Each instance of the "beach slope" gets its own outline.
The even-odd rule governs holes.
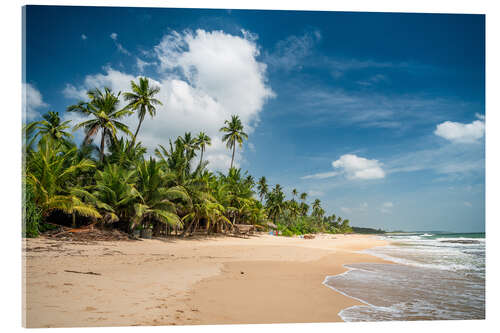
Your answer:
[[[381,240],[362,235],[319,235],[313,240],[257,235],[247,239],[228,237],[185,239],[77,243],[41,238],[24,240],[25,287],[24,292],[24,326],[29,327],[68,327],[152,325],[227,324],[314,322],[328,322],[341,321],[338,311],[360,303],[321,284],[327,275],[335,275],[346,271],[342,264],[365,262],[382,262],[382,260],[356,251],[386,244]]]

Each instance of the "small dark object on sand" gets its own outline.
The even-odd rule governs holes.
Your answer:
[[[75,273],[80,274],[97,275],[101,275],[100,273],[90,272],[92,271],[87,272],[83,272],[70,270],[65,270],[65,272]]]
[[[244,272],[242,271],[239,273],[244,274]]]

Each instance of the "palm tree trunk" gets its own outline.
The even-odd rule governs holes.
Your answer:
[[[102,130],[101,142],[100,147],[100,161],[103,162],[104,156],[104,148],[105,136],[105,132],[106,131]]]
[[[75,228],[76,226],[76,216],[74,211],[72,214],[72,228]]]
[[[135,133],[132,141],[132,146],[131,144],[130,148],[135,145],[136,138],[140,129],[142,123],[144,118],[140,118],[139,121],[139,123]]]
[[[199,166],[197,167],[200,167],[202,163],[203,159],[204,148],[202,146],[201,151]]]
[[[231,170],[233,168],[233,164],[235,152],[235,144],[233,144],[233,150],[232,154],[231,167],[230,166]]]

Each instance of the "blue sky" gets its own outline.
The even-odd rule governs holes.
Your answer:
[[[215,142],[206,153],[212,170],[226,170],[231,156],[222,143],[217,130],[232,113],[240,115],[251,137],[237,156],[238,165],[256,177],[265,175],[271,184],[280,183],[289,194],[293,188],[309,193],[309,199],[320,198],[326,211],[350,219],[355,226],[410,230],[484,231],[484,176],[485,52],[484,15],[410,14],[268,11],[160,9],[32,6],[26,9],[26,66],[25,77],[27,120],[36,119],[50,108],[63,114],[66,119],[80,120],[79,116],[64,113],[65,107],[84,97],[85,89],[107,86],[117,91],[128,89],[130,80],[145,75],[161,87],[160,97],[164,104],[154,119],[146,118],[139,138],[150,149],[186,131],[206,131]],[[127,120],[134,129],[138,120],[134,116]]]

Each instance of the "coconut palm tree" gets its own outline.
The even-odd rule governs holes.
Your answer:
[[[118,120],[133,113],[127,107],[118,109],[120,92],[116,95],[109,89],[105,87],[104,92],[96,88],[87,93],[89,100],[88,102],[80,102],[77,104],[69,106],[67,110],[71,112],[79,112],[92,117],[92,119],[81,122],[74,127],[74,131],[80,128],[84,128],[85,132],[84,144],[89,144],[101,130],[100,157],[101,163],[104,158],[105,141],[107,138],[110,143],[116,140],[116,135],[119,130],[131,136],[128,126]]]
[[[73,135],[65,130],[71,127],[69,124],[72,120],[69,120],[62,122],[58,112],[49,111],[42,116],[44,120],[33,122],[27,125],[27,132],[30,132],[32,130],[37,130],[37,133],[33,137],[29,145],[27,146],[31,146],[34,141],[38,138],[45,137],[55,141],[60,141],[61,143],[68,144],[69,140],[73,138]]]
[[[206,146],[211,146],[211,138],[203,131],[199,133],[197,138],[196,139],[196,144],[201,151],[199,166],[201,166],[202,165],[203,157],[204,152],[206,148]]]
[[[97,170],[95,177],[95,184],[88,189],[82,189],[82,194],[100,210],[105,222],[111,223],[112,222],[124,221],[130,223],[135,216],[135,205],[140,201],[140,194],[137,190],[136,185],[137,178],[135,170],[128,170],[119,166],[118,164],[106,164],[103,170]]]
[[[60,145],[49,138],[42,138],[39,143],[38,150],[30,153],[27,165],[26,176],[27,182],[31,184],[33,188],[35,202],[41,211],[42,215],[45,217],[49,216],[52,211],[57,210],[73,215],[73,225],[75,221],[76,214],[83,216],[95,218],[101,218],[100,214],[93,206],[82,201],[78,187],[76,185],[76,180],[81,172],[87,171],[95,168],[94,162],[87,159],[76,160],[77,149],[74,147],[66,151],[59,149]]]
[[[315,199],[312,206],[314,212],[315,211],[316,211],[320,209],[321,207],[321,201],[319,199]]]
[[[232,115],[230,121],[226,119],[225,124],[226,126],[220,128],[220,132],[227,133],[223,136],[222,141],[225,142],[228,149],[232,149],[232,156],[230,168],[231,170],[233,167],[234,158],[236,145],[238,143],[241,149],[243,141],[248,139],[248,135],[243,131],[243,125],[238,115]]]
[[[134,146],[135,142],[141,126],[147,112],[153,118],[156,114],[156,105],[162,105],[161,101],[153,97],[158,94],[160,90],[160,88],[156,86],[154,87],[150,87],[149,78],[141,77],[138,84],[133,81],[131,83],[132,92],[124,92],[124,99],[129,102],[128,107],[130,110],[137,111],[139,122],[136,130],[132,140],[132,146]]]
[[[295,197],[298,196],[298,192],[296,188],[295,187],[292,191],[292,197],[294,201],[295,199]]]
[[[182,137],[179,136],[178,138],[184,147],[185,152],[187,156],[191,157],[191,158],[195,156],[195,152],[198,148],[199,147],[197,141],[197,139],[192,136],[190,132],[185,132],[184,136]]]
[[[267,181],[265,176],[262,176],[259,180],[257,184],[257,189],[262,203],[264,197],[267,195],[268,191],[268,186]]]
[[[149,160],[145,160],[140,163],[137,168],[137,187],[140,194],[140,201],[136,206],[136,215],[134,219],[134,224],[143,224],[144,221],[147,224],[156,221],[174,226],[181,226],[182,223],[177,213],[177,206],[175,200],[189,201],[189,195],[185,189],[181,186],[177,186],[169,187],[167,184],[168,180],[161,168],[160,164],[155,159],[151,158]]]

